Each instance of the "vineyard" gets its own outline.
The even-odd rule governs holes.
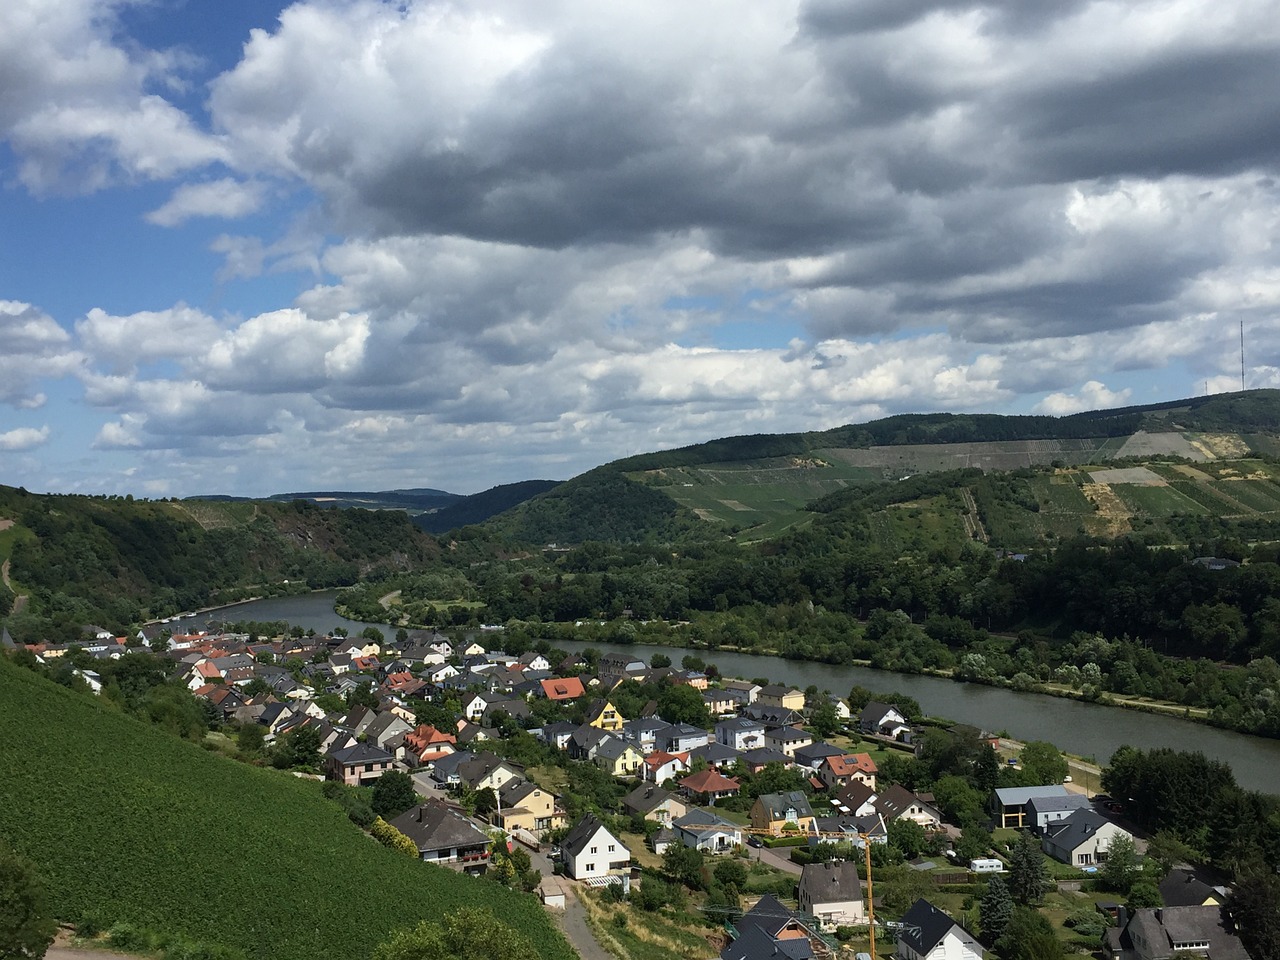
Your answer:
[[[486,907],[529,936],[547,960],[574,956],[535,898],[414,861],[375,843],[353,826],[339,807],[322,798],[317,783],[233,762],[119,714],[87,695],[74,693],[0,659],[0,763],[7,772],[0,788],[0,834],[35,863],[48,884],[57,916],[71,922],[89,914],[105,925],[119,922],[235,947],[260,960],[363,960],[394,930],[466,905]]]

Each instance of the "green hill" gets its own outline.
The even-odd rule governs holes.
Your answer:
[[[403,511],[323,510],[305,501],[289,502],[135,501],[130,498],[32,494],[20,489],[0,487],[0,519],[13,522],[0,535],[0,561],[8,560],[15,591],[31,598],[24,612],[8,617],[8,627],[18,641],[77,639],[82,624],[95,623],[117,632],[134,623],[254,594],[348,585],[362,578],[418,569],[440,553],[435,539],[417,529]]]
[[[560,481],[540,480],[530,480],[497,486],[476,494],[462,497],[430,513],[420,514],[414,517],[414,522],[419,528],[432,533],[443,533],[463,526],[482,522],[559,485]]]
[[[238,948],[261,960],[364,960],[391,931],[464,905],[485,906],[530,937],[545,958],[574,956],[535,898],[405,858],[374,842],[352,825],[338,806],[322,798],[317,783],[236,763],[114,712],[101,702],[58,686],[0,658],[0,763],[7,772],[0,787],[0,835],[37,865],[47,883],[57,916],[70,921],[90,913],[104,923],[124,922]]]

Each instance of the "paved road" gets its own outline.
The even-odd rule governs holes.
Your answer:
[[[603,948],[596,940],[586,920],[586,910],[579,901],[576,889],[570,889],[566,901],[566,910],[557,918],[559,926],[571,945],[583,960],[615,960],[614,956]]]
[[[790,850],[793,848],[785,847],[774,849],[762,847],[758,848],[748,847],[749,859],[758,860],[767,865],[797,876],[802,873],[802,867],[790,860]]]

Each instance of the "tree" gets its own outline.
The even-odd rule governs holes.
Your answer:
[[[1008,887],[1002,878],[997,875],[991,877],[988,883],[988,887],[979,904],[979,927],[983,941],[989,946],[993,946],[1003,935],[1013,915],[1014,905]]]
[[[995,749],[989,748],[979,751],[973,770],[974,785],[984,798],[988,796],[997,788],[1001,764],[999,757]]]
[[[398,771],[388,771],[376,780],[372,789],[371,805],[374,812],[385,818],[394,818],[415,805],[419,801],[412,779],[408,774]]]
[[[740,890],[745,888],[748,876],[747,868],[741,861],[733,859],[719,861],[714,870],[714,876],[717,882],[725,886],[732,886]]]
[[[1107,857],[1102,867],[1100,879],[1107,889],[1127,895],[1136,881],[1141,875],[1142,870],[1133,839],[1125,834],[1117,834],[1112,840],[1108,848]]]
[[[1033,906],[1039,903],[1052,885],[1043,853],[1036,839],[1028,832],[1022,832],[1010,856],[1009,869],[1009,891],[1015,902],[1023,906]]]
[[[0,958],[7,960],[35,960],[44,956],[57,931],[57,924],[50,912],[44,888],[30,864],[0,841]]]
[[[1068,765],[1061,753],[1054,745],[1043,741],[1033,741],[1026,744],[1022,750],[1019,759],[1025,776],[1031,785],[1059,784],[1063,782],[1069,771]]]
[[[667,848],[663,858],[663,872],[673,880],[695,890],[704,889],[705,883],[702,871],[703,865],[703,854],[695,848],[688,847],[681,843],[672,843]]]
[[[1163,905],[1163,899],[1158,886],[1154,880],[1149,878],[1141,878],[1131,886],[1125,903],[1131,912],[1144,907],[1158,907]]]
[[[236,736],[237,749],[243,756],[255,756],[261,752],[265,738],[265,729],[259,724],[252,721],[242,724]]]
[[[462,907],[447,915],[439,922],[423,921],[413,928],[400,931],[374,950],[372,960],[540,960],[537,951],[524,934],[498,919],[488,910],[472,907]]]
[[[300,768],[314,768],[319,766],[321,737],[318,729],[311,725],[307,725],[290,730],[276,745],[272,755],[272,765],[281,769]]]
[[[829,738],[841,728],[841,720],[833,704],[829,702],[824,702],[813,711],[809,719],[809,726],[815,736],[821,739]]]
[[[1002,960],[1061,960],[1065,956],[1064,949],[1048,920],[1038,912],[1025,906],[1015,908],[1002,936],[995,944],[995,948]]]
[[[1262,860],[1253,860],[1243,866],[1237,876],[1225,906],[1239,930],[1244,947],[1252,958],[1280,958],[1280,878]]]
[[[498,809],[499,803],[495,790],[491,788],[485,788],[475,793],[475,814],[480,817],[487,818]]]
[[[655,653],[651,658],[650,663],[650,667],[654,669],[670,668],[672,661],[668,655],[661,653]]]
[[[657,698],[659,716],[669,723],[686,723],[705,728],[710,725],[709,713],[699,691],[691,686],[682,684],[663,687]]]
[[[888,843],[900,852],[905,859],[914,859],[925,850],[928,842],[927,836],[923,826],[911,820],[904,818],[898,818],[888,824]]]

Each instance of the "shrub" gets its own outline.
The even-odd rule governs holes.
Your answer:
[[[128,952],[138,952],[152,950],[154,943],[154,939],[147,931],[137,928],[131,924],[117,921],[108,931],[107,938],[110,945],[114,948]]]
[[[418,859],[419,853],[416,844],[407,836],[393,826],[387,823],[380,817],[376,817],[370,828],[371,835],[381,843],[391,849],[404,854],[414,859]]]

